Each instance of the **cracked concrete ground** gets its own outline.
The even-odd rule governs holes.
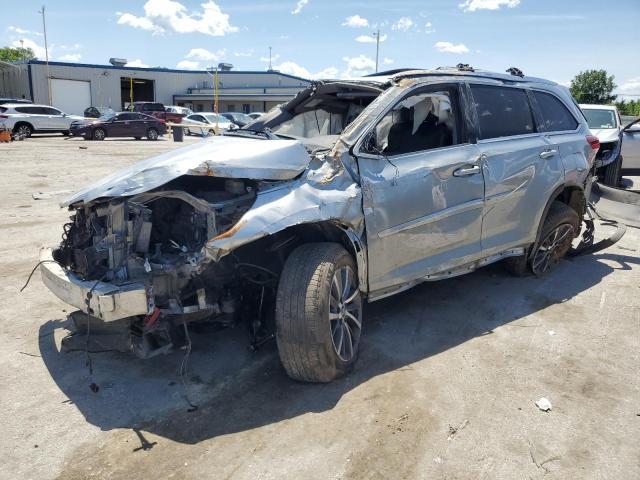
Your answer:
[[[0,474],[1,479],[167,478],[312,479],[508,479],[521,478],[640,479],[640,230],[631,229],[618,245],[599,253],[562,262],[557,270],[544,279],[511,277],[497,264],[463,277],[422,285],[400,295],[367,306],[361,357],[353,375],[327,385],[304,385],[288,380],[271,343],[256,353],[249,352],[243,328],[219,331],[195,327],[186,388],[177,374],[184,351],[144,361],[122,353],[93,354],[93,376],[89,375],[84,352],[59,354],[60,340],[66,333],[68,308],[47,291],[37,275],[23,293],[18,292],[36,261],[39,247],[57,243],[67,214],[57,207],[61,191],[72,190],[139,159],[177,146],[172,142],[108,141],[97,143],[51,136],[0,146],[0,271],[2,290],[0,297],[0,391],[1,413]],[[554,405],[550,412],[541,412],[534,403],[544,396]],[[44,200],[32,200],[33,192],[44,192]],[[93,381],[101,388],[95,394],[88,387]],[[185,396],[199,408],[191,412]]]

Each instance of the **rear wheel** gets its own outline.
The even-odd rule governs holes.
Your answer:
[[[521,276],[531,273],[538,276],[543,275],[554,268],[570,249],[573,239],[579,234],[580,220],[577,213],[570,206],[558,201],[554,201],[551,206],[544,221],[539,239],[528,255],[507,259],[504,266],[514,275]]]
[[[158,130],[154,128],[149,128],[147,131],[147,139],[151,141],[155,141],[158,139],[159,135]]]
[[[357,359],[362,327],[362,297],[358,287],[357,267],[353,258],[340,244],[329,242],[305,244],[293,251],[287,260],[280,278],[276,302],[276,320],[278,349],[281,361],[288,375],[295,380],[311,382],[328,382],[344,375],[353,369]]]
[[[26,137],[30,137],[31,136],[33,132],[33,128],[30,124],[24,123],[18,123],[14,128],[14,132],[18,134],[19,135]]]

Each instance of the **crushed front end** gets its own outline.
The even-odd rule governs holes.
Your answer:
[[[107,198],[74,205],[69,209],[74,212],[65,226],[61,245],[52,251],[44,251],[42,273],[44,282],[58,297],[80,309],[86,316],[72,316],[78,330],[83,330],[77,322],[114,322],[128,329],[131,349],[140,357],[149,357],[184,343],[183,323],[206,319],[225,324],[235,324],[241,306],[239,301],[248,290],[246,284],[265,284],[265,270],[245,268],[239,275],[238,269],[243,269],[237,257],[229,256],[218,262],[211,262],[203,250],[206,242],[229,230],[255,202],[259,181],[205,177],[182,177],[157,190],[128,197]]]

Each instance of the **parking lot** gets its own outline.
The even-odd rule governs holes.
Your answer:
[[[166,138],[159,141],[111,140],[96,142],[37,135],[25,141],[0,145],[0,253],[2,342],[0,348],[3,440],[0,445],[0,478],[171,478],[312,479],[453,478],[502,479],[529,478],[640,479],[638,444],[640,437],[640,230],[631,228],[618,244],[597,254],[566,260],[545,279],[511,277],[498,263],[466,276],[421,285],[399,295],[366,306],[362,352],[354,374],[329,384],[296,384],[284,374],[273,342],[252,353],[242,329],[195,328],[186,379],[177,374],[186,353],[181,351],[143,361],[127,353],[109,352],[91,354],[92,375],[84,352],[59,353],[60,342],[67,332],[69,308],[46,290],[37,273],[24,291],[20,292],[43,246],[58,243],[67,214],[57,203],[67,194],[134,161],[181,146]],[[542,412],[534,403],[543,396],[553,404],[550,412]],[[185,144],[202,140],[187,136]],[[89,387],[93,382],[100,388],[94,393]]]

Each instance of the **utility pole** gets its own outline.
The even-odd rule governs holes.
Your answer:
[[[273,47],[269,46],[269,64],[268,71],[272,71],[272,48]]]
[[[378,72],[379,54],[380,33],[379,29],[373,34],[376,38],[376,53],[375,70],[376,74]]]
[[[51,83],[49,65],[48,47],[47,38],[46,28],[45,11],[45,7],[43,4],[41,11],[37,12],[42,14],[43,30],[45,46],[46,67],[47,77],[48,99],[48,104],[50,105],[52,104],[51,87]]]

